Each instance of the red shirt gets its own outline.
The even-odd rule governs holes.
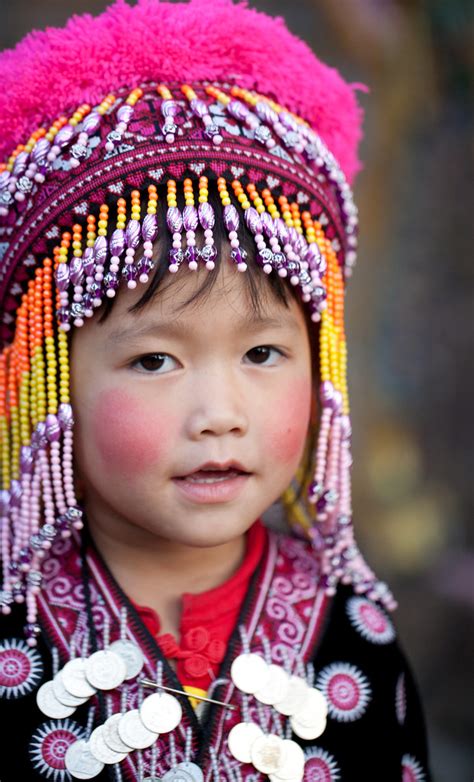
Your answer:
[[[224,657],[231,634],[236,624],[242,603],[246,595],[251,578],[261,559],[267,540],[267,532],[261,522],[257,520],[247,533],[246,552],[242,563],[236,573],[223,584],[208,591],[197,594],[183,593],[182,598],[182,609],[179,641],[170,633],[160,634],[160,618],[152,608],[135,605],[136,609],[148,630],[156,639],[165,657],[177,661],[177,675],[183,685],[206,692],[212,680],[216,678],[219,666]]]

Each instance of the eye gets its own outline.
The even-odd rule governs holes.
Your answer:
[[[282,351],[272,346],[267,345],[263,345],[250,349],[245,355],[245,356],[251,364],[270,366],[276,365],[283,355]]]
[[[145,354],[134,361],[131,366],[144,373],[155,374],[164,374],[178,367],[178,363],[177,360],[168,354],[161,353]]]

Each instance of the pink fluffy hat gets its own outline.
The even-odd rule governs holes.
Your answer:
[[[188,4],[141,0],[134,7],[118,0],[101,15],[73,17],[64,28],[31,33],[16,48],[0,55],[1,91],[0,102],[0,244],[0,423],[2,462],[0,505],[3,584],[0,601],[6,614],[12,602],[27,602],[28,640],[35,643],[35,598],[41,586],[43,560],[55,539],[82,527],[82,511],[75,498],[73,475],[73,414],[69,397],[68,330],[79,327],[122,288],[147,283],[165,265],[166,271],[216,269],[221,236],[228,241],[231,261],[241,273],[252,263],[296,288],[318,330],[320,345],[320,420],[310,469],[298,475],[283,500],[294,529],[310,538],[321,561],[321,584],[332,595],[341,580],[392,608],[393,597],[368,568],[353,540],[350,480],[350,420],[346,375],[347,353],[344,329],[344,284],[354,265],[357,240],[357,214],[350,185],[358,168],[357,147],[361,132],[361,113],[352,87],[334,70],[321,63],[305,44],[289,33],[283,22],[228,0],[192,0]],[[167,237],[166,259],[156,257],[156,239]]]

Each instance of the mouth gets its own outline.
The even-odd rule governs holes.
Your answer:
[[[233,461],[224,463],[208,462],[185,474],[176,476],[172,480],[175,485],[186,499],[195,503],[212,503],[227,502],[237,499],[252,474],[240,463]]]
[[[218,483],[234,479],[243,476],[247,476],[252,474],[247,470],[238,462],[233,461],[224,463],[208,462],[200,466],[186,474],[175,476],[174,480],[200,484],[209,484]]]

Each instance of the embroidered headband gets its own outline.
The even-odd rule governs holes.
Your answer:
[[[0,335],[0,420],[2,467],[0,506],[3,571],[2,612],[9,613],[12,602],[27,602],[27,641],[34,646],[36,633],[36,597],[41,587],[41,565],[54,540],[82,527],[82,513],[74,493],[73,458],[73,415],[69,394],[68,329],[81,326],[122,284],[132,288],[148,282],[158,263],[154,249],[158,236],[158,189],[166,186],[166,225],[172,244],[166,261],[169,272],[214,268],[217,254],[214,230],[217,220],[224,226],[237,270],[244,273],[250,262],[296,286],[318,327],[320,343],[321,411],[314,473],[309,482],[307,497],[297,502],[293,486],[284,498],[295,528],[310,537],[321,559],[322,585],[332,594],[340,580],[393,608],[393,598],[366,565],[353,540],[350,481],[350,425],[346,375],[347,354],[344,330],[344,281],[355,263],[357,213],[342,163],[350,177],[355,171],[360,119],[351,89],[278,22],[227,0],[176,4],[144,0],[132,9],[120,0],[95,21],[85,17],[71,20],[59,42],[51,31],[26,39],[15,51],[2,54],[8,98],[0,125],[10,119],[8,138],[13,143],[0,170],[0,299],[4,311]],[[42,103],[35,90],[54,49],[57,56],[75,63],[71,73],[57,73],[58,82]],[[165,79],[180,47],[191,36],[197,61],[173,69],[183,72],[183,81]],[[276,78],[259,51],[278,50],[284,74],[296,63],[293,75]],[[73,59],[78,46],[100,54],[80,88],[83,59]],[[227,27],[241,48],[216,57],[214,47]],[[110,72],[110,59],[116,64],[133,51],[139,73]],[[161,35],[164,17],[170,26],[173,16],[183,29],[183,41]],[[143,44],[154,31],[162,56],[152,59]],[[244,229],[254,238],[254,258],[247,257],[241,242]],[[24,88],[32,60],[39,65],[26,99]],[[217,188],[221,207],[215,210],[209,200],[210,183]],[[28,118],[37,117],[39,127],[24,134]],[[106,65],[107,78],[97,76],[100,64]],[[115,32],[114,56],[107,46]],[[28,67],[21,71],[28,50]],[[212,18],[211,31],[204,22]]]

